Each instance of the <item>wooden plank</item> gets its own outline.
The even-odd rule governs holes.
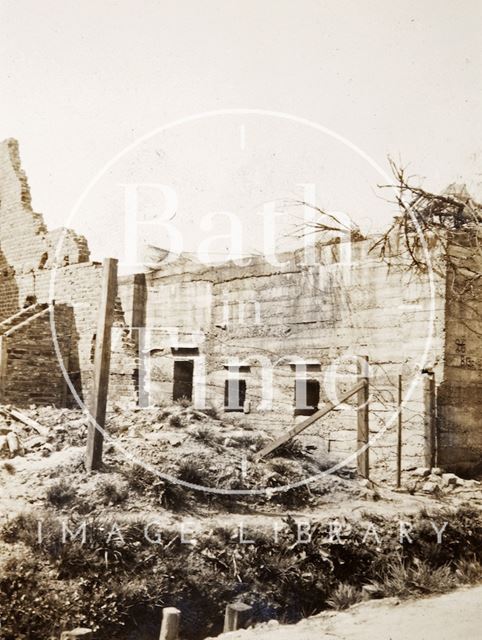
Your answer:
[[[358,373],[360,382],[362,385],[358,392],[357,429],[357,464],[359,476],[369,479],[369,451],[368,447],[369,437],[369,371],[368,356],[363,356],[358,359]]]
[[[329,403],[308,418],[292,428],[279,438],[265,447],[255,455],[254,460],[257,461],[261,459],[309,427],[309,426],[344,402],[356,393],[360,391],[361,388],[365,386],[365,381],[359,381],[355,386],[345,393],[341,395],[336,403]]]
[[[104,259],[103,268],[103,277],[101,298],[99,310],[94,360],[94,380],[92,401],[90,409],[90,414],[86,455],[86,466],[88,470],[98,469],[102,463],[103,435],[99,428],[104,429],[107,402],[110,368],[111,346],[111,330],[113,321],[115,301],[117,293],[117,260],[112,258]]]
[[[396,483],[396,487],[399,488],[401,487],[401,476],[402,454],[402,388],[402,377],[400,374],[398,377],[398,412],[397,435],[397,462]]]
[[[41,425],[36,421],[27,416],[16,409],[3,407],[0,409],[0,413],[10,418],[13,418],[18,421],[28,426],[44,437],[48,436],[49,432],[48,428]]]

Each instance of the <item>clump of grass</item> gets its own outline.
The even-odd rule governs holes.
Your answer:
[[[124,477],[129,488],[137,492],[143,492],[147,489],[153,486],[153,485],[156,480],[156,476],[150,471],[140,464],[135,464],[122,471]]]
[[[75,491],[65,480],[61,480],[54,483],[47,489],[46,496],[47,500],[55,507],[62,507],[72,502],[76,496]]]
[[[99,495],[105,505],[109,504],[116,505],[121,503],[127,499],[128,495],[128,491],[126,487],[117,482],[110,480],[105,480],[98,486]]]
[[[212,405],[211,405],[200,411],[202,413],[209,417],[213,419],[219,419],[220,414],[218,409]]]
[[[362,600],[361,591],[352,585],[345,583],[340,583],[333,591],[330,598],[327,601],[327,605],[332,608],[338,610],[346,609]]]
[[[244,433],[233,437],[234,442],[238,445],[245,448],[251,448],[258,451],[263,447],[265,442],[263,438],[259,435],[249,434]]]
[[[192,401],[185,397],[182,397],[178,399],[173,403],[180,407],[185,408],[192,406]]]
[[[204,485],[206,480],[206,476],[205,472],[201,469],[192,461],[186,460],[180,464],[178,469],[177,476],[180,480],[193,484],[200,485]]]
[[[301,443],[297,440],[291,439],[276,449],[275,454],[277,456],[284,457],[290,459],[304,457],[305,453],[304,449]]]
[[[5,471],[11,475],[14,475],[16,472],[14,465],[9,462],[4,462],[3,467]]]
[[[216,439],[216,437],[211,429],[207,427],[199,427],[192,435],[192,437],[202,443],[207,444],[214,442]]]
[[[372,581],[371,584],[385,597],[397,596],[402,597],[408,597],[416,595],[431,593],[443,593],[453,588],[455,583],[454,576],[449,566],[445,565],[438,567],[434,567],[416,557],[410,565],[399,560],[389,563],[384,570],[380,581]]]
[[[482,580],[482,564],[476,559],[461,558],[457,563],[455,569],[455,575],[459,583],[464,584],[472,584]]]
[[[180,415],[174,414],[169,417],[169,421],[168,422],[170,427],[177,428],[183,427],[185,425],[184,424],[182,419]]]

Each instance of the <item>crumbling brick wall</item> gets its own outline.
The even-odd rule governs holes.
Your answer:
[[[9,321],[5,321],[0,327],[1,353],[0,357],[1,385],[0,394],[3,403],[11,404],[21,407],[33,404],[42,405],[51,404],[63,407],[66,403],[67,389],[60,364],[61,361],[68,371],[71,348],[71,327],[73,320],[72,309],[64,304],[51,309],[46,305],[37,304],[24,310]],[[57,352],[54,345],[50,323],[50,313],[54,314],[58,338]]]
[[[11,139],[0,144],[0,321],[7,319],[27,305],[47,302],[53,298],[58,306],[65,305],[71,309],[73,317],[70,330],[69,374],[71,383],[85,403],[89,404],[92,385],[93,363],[91,358],[92,346],[97,328],[97,313],[101,293],[102,265],[91,261],[86,239],[69,229],[48,230],[41,214],[33,212],[27,179],[21,167],[17,142]],[[117,342],[114,350],[111,401],[135,402],[136,394],[135,372],[136,364],[131,357],[132,349],[128,337]],[[25,377],[22,389],[23,397],[28,397],[29,386]],[[61,342],[66,326],[61,326],[62,332],[56,331]],[[124,374],[118,362],[124,355]],[[66,399],[73,399],[70,389]]]

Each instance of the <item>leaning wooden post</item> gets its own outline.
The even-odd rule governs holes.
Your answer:
[[[369,452],[368,448],[369,436],[369,371],[368,356],[360,356],[357,361],[358,367],[358,377],[364,384],[357,394],[358,407],[357,414],[357,465],[359,475],[365,478],[369,479]]]
[[[103,275],[101,299],[99,310],[94,360],[93,394],[91,403],[86,456],[86,466],[88,470],[98,469],[102,462],[103,435],[99,428],[104,429],[107,402],[110,367],[111,343],[111,330],[113,321],[115,301],[117,293],[117,259],[109,258],[103,261]]]
[[[174,607],[167,607],[163,609],[161,628],[159,640],[178,640],[179,636],[180,610]]]
[[[236,602],[227,605],[225,611],[225,617],[223,633],[237,630],[241,628],[246,628],[251,621],[252,615],[252,606],[246,604],[241,602]]]
[[[427,371],[424,375],[423,393],[424,403],[424,413],[425,449],[425,465],[430,468],[435,467],[436,441],[435,416],[435,378],[433,372]]]
[[[398,412],[397,435],[397,464],[396,483],[396,487],[399,488],[401,487],[401,475],[402,453],[402,375],[398,375]]]

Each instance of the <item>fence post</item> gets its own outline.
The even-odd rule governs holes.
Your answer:
[[[102,289],[99,309],[94,362],[94,373],[93,396],[90,410],[91,416],[88,429],[86,456],[86,466],[89,471],[97,469],[101,466],[102,460],[103,434],[97,427],[104,429],[108,391],[110,368],[111,344],[111,330],[113,321],[115,301],[117,292],[117,259],[107,258],[103,262]]]
[[[163,608],[161,628],[159,640],[178,640],[179,636],[180,612],[176,607],[167,607]]]
[[[252,608],[251,606],[241,602],[236,602],[227,605],[225,610],[224,633],[237,630],[241,628],[245,628],[250,623],[252,615]]]
[[[424,425],[425,447],[425,466],[431,468],[435,467],[436,439],[435,412],[435,378],[433,372],[427,370],[424,374],[423,394],[424,408]]]
[[[357,464],[359,476],[369,479],[369,451],[368,447],[369,437],[369,408],[368,404],[369,398],[369,369],[368,356],[362,356],[357,359],[358,373],[358,380],[364,382],[363,387],[358,391],[357,396],[358,407],[357,414]],[[359,450],[366,447],[363,451]]]
[[[398,379],[398,412],[397,435],[397,466],[396,485],[397,489],[401,487],[401,476],[402,454],[402,376],[403,375],[399,374]]]

